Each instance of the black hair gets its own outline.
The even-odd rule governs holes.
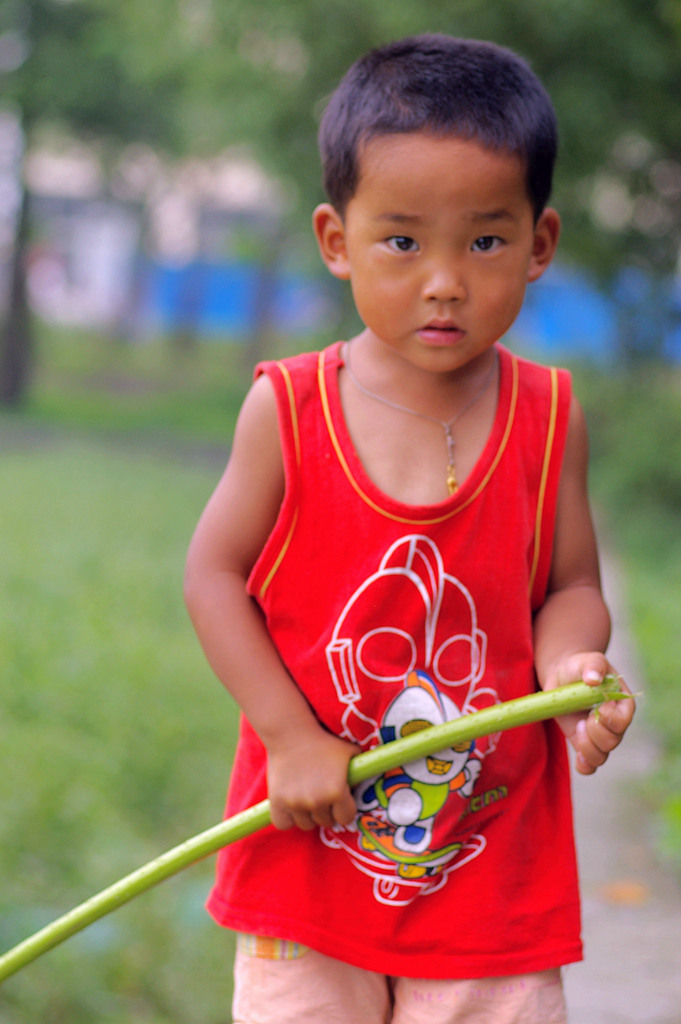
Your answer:
[[[361,146],[375,136],[422,131],[479,141],[484,146],[519,156],[525,164],[528,196],[538,219],[550,196],[557,145],[557,125],[554,109],[546,90],[527,63],[514,52],[490,42],[460,39],[434,33],[406,38],[372,50],[352,65],[331,97],[321,120],[319,142],[323,168],[323,182],[328,198],[342,216],[359,183]]]

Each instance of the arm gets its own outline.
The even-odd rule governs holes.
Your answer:
[[[348,763],[357,748],[325,731],[283,664],[267,631],[261,611],[246,592],[246,580],[274,525],[284,493],[284,475],[274,394],[270,381],[264,375],[257,380],[246,399],[238,420],[230,461],[199,522],[189,548],[185,578],[185,600],[199,639],[213,670],[238,703],[265,746],[268,754],[268,787],[273,823],[278,827],[348,824],[356,809],[347,782]]]
[[[580,405],[573,399],[558,497],[553,553],[548,597],[536,616],[534,629],[535,663],[540,686],[547,690],[580,679],[592,684],[600,683],[605,675],[616,671],[605,657],[610,631],[610,618],[601,593],[597,548],[589,506],[587,488],[588,444],[586,425]],[[595,713],[567,716],[558,721],[577,753],[576,769],[583,774],[591,774],[607,759],[609,752],[618,745],[633,716],[634,704],[633,699],[605,704]]]

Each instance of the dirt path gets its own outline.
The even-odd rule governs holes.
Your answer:
[[[637,782],[655,763],[655,742],[646,731],[639,714],[623,743],[594,777],[574,776],[575,815],[583,901],[585,962],[565,970],[570,1024],[681,1024],[681,884],[654,854],[651,818],[647,816]],[[604,585],[615,623],[610,658],[634,691],[646,691],[628,635],[626,616],[620,597],[622,590],[615,567],[606,564]]]

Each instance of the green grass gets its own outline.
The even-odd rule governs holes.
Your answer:
[[[238,411],[251,379],[255,355],[239,340],[199,341],[190,349],[179,349],[163,338],[135,345],[94,335],[91,331],[57,328],[37,323],[36,368],[22,416],[25,422],[83,430],[89,433],[126,435],[139,441],[170,440],[227,446],[232,434]],[[279,357],[282,342],[270,338],[267,358]]]
[[[1,688],[0,757],[2,840],[0,847],[0,946],[7,948],[111,882],[220,818],[235,736],[235,709],[211,674],[195,640],[182,603],[181,582],[186,544],[219,471],[74,440],[18,444],[17,421],[8,435],[0,422],[3,480],[0,613]],[[231,936],[212,925],[202,907],[212,876],[212,862],[191,869],[43,958],[6,983],[0,992],[0,1018],[4,1024],[162,1024],[216,1024],[227,1019]]]
[[[592,492],[606,512],[609,532],[614,538],[627,581],[627,598],[635,641],[639,652],[645,681],[645,694],[638,711],[659,739],[660,767],[655,777],[645,782],[651,802],[657,808],[660,847],[681,876],[681,659],[681,630],[678,623],[681,606],[681,461],[677,457],[681,427],[681,373],[678,368],[641,366],[628,374],[603,374],[583,370],[576,375],[577,389],[585,404],[592,437]]]
[[[653,778],[646,780],[645,787],[652,806],[656,809],[659,852],[669,859],[681,877],[681,631],[679,627],[679,614],[681,607],[681,515],[669,515],[651,510],[648,515],[630,519],[616,530],[627,578],[627,597],[645,682],[645,695],[640,705],[644,718],[660,741],[660,765]]]
[[[136,345],[94,337],[87,331],[64,331],[38,324],[36,372],[23,414],[33,422],[54,424],[104,433],[128,434],[146,440],[159,435],[219,444],[229,441],[240,404],[249,382],[250,373],[244,348],[236,342],[212,343],[201,342],[191,351],[178,350],[162,340]]]

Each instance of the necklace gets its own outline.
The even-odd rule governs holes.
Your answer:
[[[359,382],[352,369],[350,362],[350,344],[346,347],[345,366],[347,373],[357,390],[366,396],[382,403],[398,411],[422,418],[438,425],[443,429],[447,446],[448,460],[446,481],[449,494],[453,495],[459,487],[456,476],[454,456],[455,442],[452,432],[452,428],[462,415],[476,402],[480,399],[490,383],[496,364],[496,357],[479,388],[468,402],[452,417],[448,421],[443,421],[390,400],[371,391]]]

